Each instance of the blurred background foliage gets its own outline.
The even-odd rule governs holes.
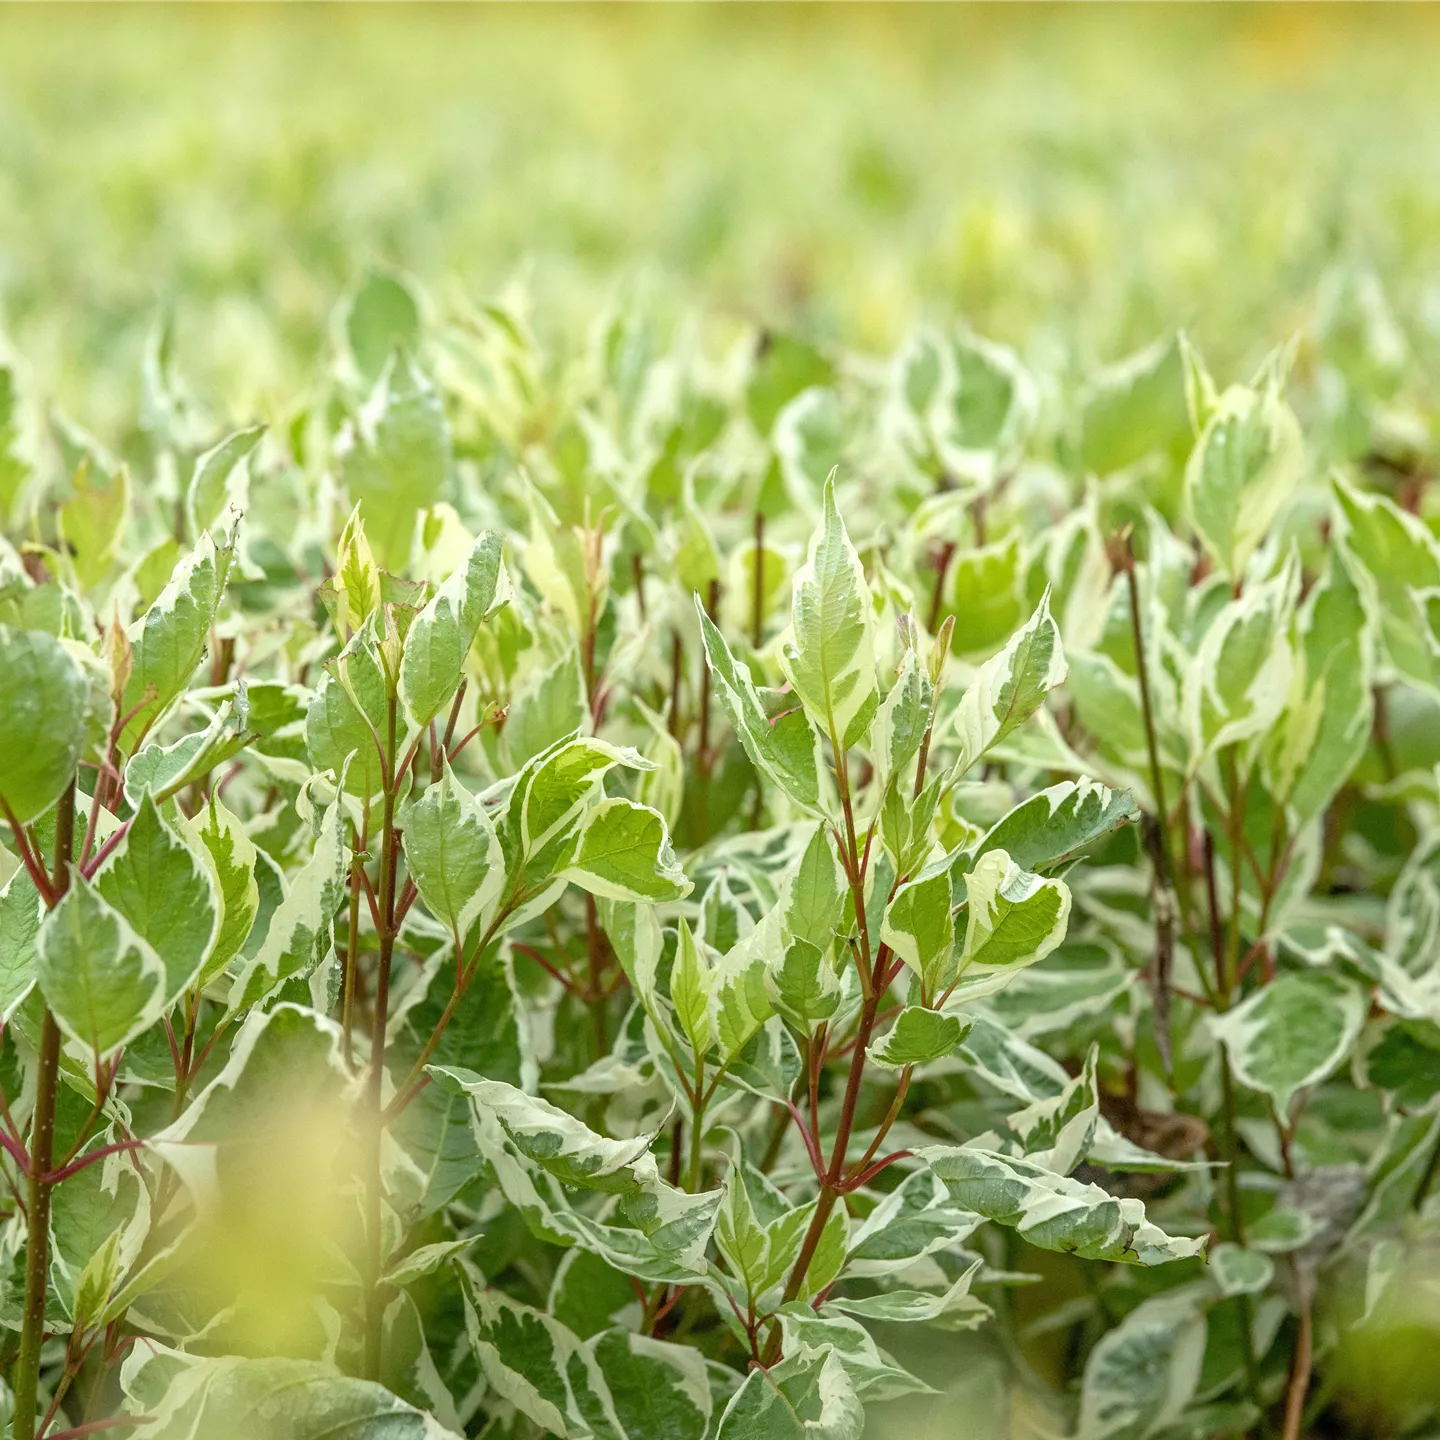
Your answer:
[[[176,349],[193,384],[240,412],[310,379],[337,296],[367,261],[399,265],[435,293],[489,294],[523,273],[553,344],[574,337],[618,284],[644,284],[717,331],[777,323],[870,351],[891,351],[915,320],[961,314],[980,332],[1019,346],[1042,373],[1082,374],[1184,324],[1222,374],[1244,367],[1326,304],[1325,276],[1338,264],[1363,266],[1406,327],[1392,339],[1429,355],[1440,335],[1440,112],[1433,76],[1440,53],[1440,16],[1428,8],[751,7],[221,7],[5,8],[0,14],[0,326],[36,369],[44,390],[99,429],[134,409],[143,341],[160,307],[173,312]]]

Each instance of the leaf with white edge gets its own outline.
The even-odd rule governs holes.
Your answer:
[[[74,875],[65,897],[46,917],[37,935],[38,985],[61,1029],[73,1040],[103,1056],[108,1056],[154,1024],[165,1010],[167,971],[161,958],[81,875]]]
[[[264,425],[256,425],[228,435],[197,457],[185,494],[186,513],[191,533],[197,534],[210,528],[221,515],[228,500],[237,495],[237,487],[232,481],[233,474],[255,450],[265,430]]]
[[[1027,1103],[1060,1094],[1071,1078],[1059,1063],[988,1015],[976,1015],[962,1046],[961,1054],[970,1072],[1002,1094]]]
[[[1299,567],[1291,562],[1273,578],[1226,603],[1207,628],[1194,659],[1185,672],[1182,704],[1193,769],[1213,751],[1267,734],[1282,713],[1290,691],[1295,662],[1288,628],[1299,586]]]
[[[714,981],[710,949],[703,940],[697,940],[683,918],[679,921],[677,945],[670,977],[670,998],[679,1027],[696,1056],[704,1056],[715,1039],[711,1009]]]
[[[1320,970],[1284,974],[1230,1010],[1210,1018],[1211,1031],[1225,1046],[1237,1078],[1244,1084],[1272,1096],[1282,1119],[1288,1116],[1292,1100],[1299,1091],[1322,1081],[1344,1061],[1368,1013],[1369,1003],[1362,989],[1334,974]]]
[[[440,781],[428,787],[404,812],[403,843],[408,871],[428,909],[463,944],[474,922],[489,919],[505,881],[504,859],[498,838],[483,805],[457,780],[446,761]]]
[[[124,774],[124,797],[133,806],[138,806],[141,796],[148,792],[159,804],[175,795],[188,784],[198,781],[218,765],[237,753],[254,737],[241,724],[230,703],[225,702],[204,731],[193,732],[168,745],[146,744],[126,764]]]
[[[128,1412],[142,1421],[127,1432],[144,1440],[193,1440],[202,1436],[225,1440],[243,1435],[249,1440],[367,1440],[457,1440],[456,1436],[427,1414],[405,1403],[379,1383],[347,1377],[331,1365],[309,1360],[198,1357],[152,1342],[132,1348],[120,1372]]]
[[[864,1427],[864,1410],[841,1360],[831,1347],[815,1351],[801,1343],[775,1366],[753,1369],[729,1401],[720,1421],[715,1440],[859,1440]]]
[[[0,1022],[8,1022],[13,1012],[29,993],[36,978],[36,940],[44,914],[44,908],[37,890],[24,869],[18,869],[0,891]]]
[[[899,674],[894,684],[879,706],[871,731],[871,748],[879,777],[901,777],[918,752],[931,717],[933,690],[926,668],[912,649],[906,648],[902,655]]]
[[[163,961],[167,975],[163,1004],[167,1009],[196,981],[220,934],[223,902],[214,876],[194,851],[163,819],[149,794],[144,796],[121,841],[92,879],[102,898],[117,910]]]
[[[696,605],[706,658],[716,697],[755,767],[799,806],[811,814],[821,811],[821,763],[818,752],[818,738],[800,707],[778,701],[773,715],[752,679],[748,665],[735,660],[724,639],[697,599]]]
[[[564,873],[567,879],[593,894],[613,899],[665,904],[684,898],[692,888],[675,855],[663,817],[656,810],[623,798],[604,799],[590,811],[581,830],[573,860]]]
[[[578,731],[583,725],[588,712],[578,650],[569,650],[548,667],[531,672],[524,686],[511,699],[502,734],[504,752],[515,770],[562,738]],[[673,745],[675,740],[661,724],[659,731]]]
[[[588,1440],[596,1434],[624,1437],[603,1375],[585,1343],[554,1318],[491,1289],[477,1290],[467,1282],[464,1287],[467,1331],[486,1378],[495,1393],[547,1433],[563,1440]]]
[[[343,836],[343,813],[338,799],[326,809],[312,855],[291,880],[287,892],[270,917],[264,939],[232,983],[227,1013],[235,1015],[271,993],[288,979],[309,974],[332,946],[333,918],[344,896],[348,857]]]
[[[764,971],[764,983],[771,1003],[781,1016],[803,1034],[808,1035],[835,1014],[841,999],[840,980],[825,953],[805,939],[794,939],[769,960]]]
[[[547,905],[568,883],[561,875],[574,856],[578,834],[591,806],[601,797],[604,775],[617,764],[642,772],[654,767],[636,751],[592,737],[565,739],[528,763],[509,786],[508,800],[497,818],[496,829],[505,859],[508,890],[530,897],[530,904],[511,919],[513,923]]]
[[[955,721],[961,747],[954,774],[963,776],[983,754],[1033,714],[1050,690],[1064,681],[1068,672],[1058,628],[1050,612],[1048,588],[1032,616],[999,653],[982,665],[957,707]]]
[[[956,1206],[942,1180],[929,1169],[914,1170],[893,1190],[887,1193],[854,1230],[845,1266],[845,1278],[878,1277],[909,1269],[915,1262],[939,1251],[952,1249],[971,1235],[983,1222],[983,1217]]]
[[[1202,1254],[1205,1241],[1167,1236],[1146,1220],[1141,1202],[1118,1198],[1095,1186],[1054,1174],[1031,1161],[977,1148],[930,1146],[914,1152],[945,1183],[955,1204],[984,1218],[1015,1229],[1020,1236],[1038,1247],[1076,1254],[1082,1258],[1152,1265]]]
[[[885,910],[881,928],[881,938],[924,982],[928,992],[933,994],[944,988],[955,975],[955,932],[950,875],[947,868],[936,866],[934,870],[902,885],[895,893]]]
[[[1224,573],[1233,580],[1242,578],[1249,558],[1304,475],[1304,448],[1298,421],[1283,397],[1285,362],[1278,353],[1267,360],[1253,387],[1233,385],[1223,392],[1204,424],[1185,470],[1186,503],[1195,530]]]
[[[420,1246],[390,1264],[384,1271],[383,1279],[386,1284],[397,1287],[403,1287],[431,1274],[473,1245],[478,1237],[471,1236]]]
[[[221,924],[196,982],[200,987],[219,974],[244,947],[259,910],[259,891],[256,879],[257,850],[238,818],[223,805],[213,790],[206,806],[194,816],[183,822],[192,839],[203,847],[210,857],[221,900]]]
[[[827,950],[841,921],[847,888],[828,826],[822,824],[815,827],[797,866],[786,881],[784,892],[784,929],[790,937],[805,940],[822,950]]]
[[[398,573],[409,556],[417,511],[439,500],[450,465],[451,437],[441,396],[403,349],[390,355],[371,393],[343,440],[349,443],[342,456],[342,477],[352,502],[361,503],[381,566]]]
[[[970,1293],[971,1285],[983,1262],[978,1260],[968,1267],[948,1289],[938,1292],[898,1289],[863,1297],[832,1296],[824,1303],[823,1312],[838,1311],[865,1319],[891,1323],[910,1323],[939,1324],[947,1330],[976,1328],[992,1316],[990,1308]]]
[[[1019,1143],[1028,1160],[1058,1174],[1068,1175],[1091,1153],[1100,1118],[1096,1073],[1099,1048],[1092,1045],[1079,1074],[1057,1095],[1041,1099],[1007,1117],[1006,1127]]]
[[[330,771],[337,777],[344,773],[347,792],[361,799],[378,795],[384,786],[380,747],[387,724],[387,694],[384,672],[375,649],[372,630],[368,627],[356,632],[339,656],[326,662],[320,681],[308,702],[305,718],[306,749],[316,771]]]
[[[1210,1277],[1222,1295],[1227,1296],[1259,1294],[1265,1291],[1273,1278],[1275,1269],[1274,1263],[1267,1254],[1228,1242],[1212,1246],[1208,1255]]]
[[[28,823],[55,803],[75,773],[90,734],[91,684],[86,672],[64,642],[40,631],[23,631],[0,625],[0,674],[5,678],[0,693],[0,798],[19,823]]]
[[[704,1355],[689,1345],[672,1343],[623,1330],[610,1329],[588,1341],[590,1352],[604,1377],[616,1417],[629,1440],[705,1440],[714,1405]]]
[[[1115,791],[1088,779],[1061,782],[1035,794],[1007,814],[988,831],[975,852],[975,860],[992,850],[1004,850],[1020,869],[1037,873],[1068,864],[1081,852],[1125,824],[1137,822],[1140,814],[1129,792]]]
[[[1414,597],[1440,586],[1440,542],[1420,518],[1405,511],[1384,495],[1358,491],[1336,478],[1332,486],[1342,520],[1341,539],[1347,552],[1359,561],[1356,578],[1378,618],[1381,638],[1395,668],[1406,678],[1432,689],[1437,685],[1434,651],[1418,615]]]
[[[870,1062],[886,1069],[897,1069],[930,1063],[951,1054],[963,1040],[973,1022],[967,1017],[941,1013],[916,1006],[906,1006],[899,1014],[890,1030],[881,1038],[870,1045],[867,1054]]]
[[[600,1135],[562,1109],[502,1081],[484,1079],[467,1070],[430,1065],[429,1072],[454,1091],[468,1095],[475,1106],[494,1118],[520,1153],[567,1185],[614,1194],[634,1193],[654,1183],[659,1176],[650,1148],[654,1135],[644,1134],[629,1140],[612,1140]]]
[[[713,988],[716,1036],[726,1060],[733,1058],[746,1046],[775,1011],[766,982],[767,957],[777,952],[783,944],[779,907],[775,907],[742,939],[722,955],[714,967]]]
[[[851,727],[876,700],[871,601],[863,569],[836,507],[833,474],[824,484],[820,527],[811,540],[807,561],[793,578],[792,624],[779,649],[779,664],[814,725],[841,746],[857,743],[860,737],[850,735]]]
[[[842,1315],[818,1314],[808,1305],[792,1304],[784,1306],[778,1311],[785,1353],[794,1353],[802,1347],[818,1348],[831,1346],[843,1365],[859,1398],[867,1402],[879,1402],[914,1393],[936,1393],[930,1386],[897,1364],[879,1348],[867,1330],[856,1320]]]
[[[993,849],[984,855],[967,877],[968,914],[966,934],[960,968],[962,972],[1006,970],[1035,963],[1053,951],[1065,938],[1071,903],[1070,889],[1060,880],[1041,878],[1020,868],[1003,849]]]
[[[509,599],[510,589],[502,559],[503,541],[498,532],[486,531],[477,538],[464,563],[441,586],[411,624],[405,639],[399,679],[400,695],[409,716],[416,726],[425,727],[452,698],[464,676],[465,662],[482,623]]]
[[[1100,1339],[1088,1358],[1082,1382],[1078,1440],[1140,1440],[1159,1431],[1178,1418],[1198,1388],[1206,1345],[1205,1314],[1198,1295],[1192,1290],[1146,1299]]]
[[[119,707],[121,714],[128,717],[118,743],[121,753],[130,753],[186,687],[201,660],[224,593],[233,551],[228,543],[218,548],[207,532],[177,564],[170,579],[147,611],[126,630],[131,644],[131,668]]]
[[[658,917],[651,906],[628,901],[617,901],[601,896],[597,903],[598,917],[626,977],[647,1012],[654,1016],[658,968],[663,950],[663,935]]]

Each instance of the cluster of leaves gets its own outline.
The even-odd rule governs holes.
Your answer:
[[[965,330],[919,330],[884,364],[768,333],[721,363],[621,304],[569,365],[546,355],[515,298],[441,315],[397,276],[371,273],[344,302],[324,382],[277,425],[223,433],[187,397],[162,337],[145,372],[151,468],[142,477],[3,371],[0,578],[0,1143],[7,1190],[0,1297],[16,1440],[124,1426],[138,1436],[443,1436],[856,1440],[868,1406],[932,1388],[881,1344],[912,1328],[1001,1331],[1060,1428],[1084,1438],[1231,1435],[1271,1424],[1294,1438],[1321,1413],[1401,1432],[1440,1397],[1357,1390],[1354,1357],[1412,1315],[1400,1275],[1434,1251],[1440,1130],[1440,887],[1434,697],[1440,693],[1440,542],[1422,518],[1424,461],[1349,464],[1388,426],[1350,335],[1306,347],[1315,433],[1308,444],[1288,399],[1293,349],[1222,390],[1183,337],[1169,337],[1058,401],[1013,351]],[[1066,1355],[1046,1377],[1035,1336],[1062,1332]]]

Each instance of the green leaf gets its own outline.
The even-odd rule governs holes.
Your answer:
[[[1083,469],[1103,477],[1153,458],[1179,463],[1190,447],[1193,435],[1185,394],[1185,381],[1179,344],[1174,336],[1167,336],[1099,373],[1088,382],[1080,396],[1081,421],[1080,458]]]
[[[259,892],[256,877],[256,848],[238,818],[221,803],[213,789],[208,804],[185,824],[190,835],[203,846],[213,866],[221,903],[221,924],[196,983],[201,986],[223,971],[244,947],[259,910]]]
[[[247,1437],[251,1440],[329,1440],[342,1435],[348,1440],[456,1440],[456,1436],[423,1412],[403,1402],[378,1383],[347,1377],[332,1366],[315,1361],[282,1359],[206,1358],[186,1354],[154,1342],[132,1349],[120,1372],[130,1414],[149,1418],[128,1432],[145,1440],[190,1440],[197,1436]]]
[[[1306,971],[1282,975],[1235,1007],[1210,1019],[1211,1032],[1226,1046],[1235,1074],[1242,1083],[1271,1095],[1283,1120],[1297,1092],[1324,1079],[1345,1059],[1369,1010],[1365,993],[1349,982],[1329,972]]]
[[[123,465],[108,474],[88,456],[76,470],[72,482],[75,494],[59,508],[59,529],[80,586],[87,589],[96,585],[108,575],[125,536],[130,506],[129,473]]]
[[[185,496],[187,516],[191,534],[197,535],[213,526],[222,513],[228,497],[237,493],[232,481],[234,473],[254,451],[266,429],[263,425],[256,425],[230,434],[197,457]]]
[[[367,383],[374,382],[397,346],[413,351],[419,343],[421,324],[416,296],[402,280],[384,271],[370,270],[365,275],[349,304],[345,316],[345,336],[357,369]]]
[[[188,844],[165,823],[150,796],[145,794],[123,838],[93,878],[98,893],[117,910],[164,963],[167,978],[162,1001],[166,1010],[196,981],[220,933],[222,916],[220,891],[211,873]]]
[[[132,649],[130,673],[118,708],[122,716],[128,716],[119,741],[120,752],[131,754],[187,686],[203,655],[224,593],[233,551],[228,542],[218,548],[208,533],[201,536],[193,550],[181,558],[164,588],[142,617],[126,630]]]
[[[784,929],[793,938],[802,939],[822,950],[827,950],[841,922],[847,888],[829,828],[823,824],[815,828],[795,870],[787,879],[784,892]]]
[[[584,723],[587,711],[578,650],[570,649],[549,667],[532,673],[527,686],[512,699],[502,734],[505,751],[513,767],[517,768],[561,739],[578,731]]]
[[[1140,814],[1129,792],[1117,792],[1088,779],[1059,783],[1035,794],[1007,814],[988,831],[975,852],[976,861],[993,850],[1004,850],[1021,870],[1035,872],[1066,865],[1089,846],[1125,824],[1137,822]]]
[[[441,498],[450,465],[451,439],[441,397],[404,350],[390,354],[365,405],[356,417],[342,465],[342,477],[352,502],[362,505],[381,566],[399,572],[409,555],[416,513]]]
[[[322,677],[305,710],[305,743],[312,766],[318,771],[331,771],[337,778],[344,773],[347,792],[363,799],[378,796],[384,784],[380,748],[388,726],[387,682],[369,628],[358,631],[338,657],[326,662]]]
[[[807,561],[793,578],[792,623],[779,649],[779,663],[814,725],[840,747],[856,742],[849,729],[875,697],[875,664],[870,596],[863,569],[836,507],[833,476],[824,483],[821,525],[811,540]]]
[[[581,830],[573,859],[564,875],[574,883],[593,894],[613,899],[656,903],[671,902],[684,898],[692,889],[674,853],[663,818],[653,809],[622,798],[605,799],[591,810]]]
[[[885,1323],[938,1323],[946,1330],[973,1329],[993,1317],[992,1310],[969,1293],[971,1284],[982,1263],[976,1260],[946,1291],[936,1292],[897,1289],[863,1297],[833,1296],[825,1302],[825,1312],[835,1311]]]
[[[801,709],[788,708],[773,716],[753,682],[749,668],[734,659],[724,638],[697,601],[697,612],[707,661],[718,700],[754,766],[789,798],[811,814],[820,811],[820,769],[816,736]]]
[[[767,963],[764,973],[766,991],[776,1011],[800,1032],[808,1035],[835,1014],[841,999],[840,979],[825,953],[805,939],[794,939]]]
[[[1211,1247],[1208,1256],[1210,1277],[1223,1296],[1259,1294],[1266,1290],[1274,1276],[1275,1264],[1267,1254],[1230,1243],[1222,1243]]]
[[[794,1352],[769,1368],[754,1368],[730,1400],[720,1420],[715,1440],[859,1440],[864,1426],[864,1412],[842,1361],[831,1346],[816,1350],[799,1343]]]
[[[963,774],[986,752],[1030,716],[1039,707],[1048,692],[1066,679],[1067,669],[1058,629],[1050,613],[1048,589],[1033,615],[1000,652],[982,666],[956,708],[956,723],[961,747],[956,774]]]
[[[705,1359],[699,1350],[687,1344],[670,1343],[632,1332],[612,1329],[590,1341],[590,1350],[605,1379],[614,1412],[624,1434],[634,1440],[705,1440],[711,1417],[713,1405]]]
[[[1034,1162],[974,1147],[929,1146],[914,1152],[946,1185],[956,1206],[1013,1229],[1024,1239],[1041,1248],[1073,1253],[1083,1258],[1153,1265],[1202,1254],[1205,1241],[1170,1237],[1146,1220],[1140,1201],[1113,1196],[1101,1188],[1052,1173]]]
[[[1194,528],[1222,571],[1234,581],[1243,576],[1248,560],[1304,474],[1305,463],[1303,443],[1298,422],[1283,397],[1284,363],[1278,354],[1269,359],[1253,387],[1232,386],[1222,394],[1203,426],[1186,468],[1186,502]]]
[[[53,805],[74,775],[90,734],[92,695],[91,679],[65,642],[38,631],[19,631],[0,625],[0,673],[5,677],[0,690],[0,797],[18,822],[26,824]]]
[[[477,919],[489,921],[505,880],[504,862],[499,840],[483,805],[457,781],[447,762],[439,782],[428,787],[418,800],[406,807],[402,840],[408,869],[430,913],[450,930],[462,945]]]
[[[596,1133],[564,1110],[502,1081],[485,1079],[466,1070],[430,1065],[429,1072],[455,1092],[469,1095],[473,1105],[495,1119],[521,1154],[565,1184],[613,1194],[633,1193],[653,1184],[659,1175],[649,1148],[653,1137],[645,1134],[627,1141],[610,1140]]]
[[[988,652],[1008,639],[1023,616],[1019,584],[1020,548],[1018,535],[989,547],[957,551],[947,578],[947,608],[956,618],[952,648],[959,655]]]
[[[924,874],[898,888],[885,911],[881,927],[881,938],[924,982],[928,991],[939,992],[955,977],[955,933],[951,884],[948,868],[937,866],[932,874]]]
[[[1381,636],[1393,666],[1407,679],[1433,688],[1435,684],[1435,655],[1415,602],[1415,595],[1440,587],[1440,542],[1419,518],[1406,512],[1385,496],[1357,491],[1336,478],[1333,489],[1342,522],[1341,537],[1346,550],[1358,560],[1359,579],[1377,611]]]
[[[36,939],[44,914],[44,908],[37,890],[24,869],[18,869],[0,891],[0,1021],[8,1021],[16,1008],[30,992],[36,977]]]
[[[1288,632],[1299,581],[1298,566],[1289,563],[1277,576],[1226,604],[1210,624],[1185,675],[1182,703],[1191,751],[1192,770],[1210,752],[1266,734],[1280,716],[1290,692],[1295,660]]]
[[[967,928],[961,964],[961,972],[998,970],[1032,964],[1050,954],[1063,940],[1067,930],[1071,899],[1069,888],[1060,880],[1044,879],[1021,869],[1003,849],[993,849],[984,854],[966,878],[968,902]]]
[[[497,532],[487,530],[474,543],[464,564],[445,581],[411,624],[405,639],[399,682],[400,696],[410,717],[417,727],[426,726],[452,699],[464,675],[465,662],[482,623],[510,597],[509,583],[502,561],[503,539]]]
[[[714,983],[713,968],[707,954],[708,947],[694,937],[687,922],[683,918],[679,921],[677,948],[670,979],[670,994],[677,1021],[696,1056],[704,1056],[714,1039],[714,1027],[711,1012]]]
[[[841,1361],[859,1398],[867,1402],[879,1402],[914,1393],[937,1393],[928,1385],[901,1367],[888,1355],[881,1351],[867,1330],[857,1321],[842,1315],[818,1314],[808,1305],[793,1303],[778,1310],[786,1354],[793,1354],[805,1347],[813,1349],[830,1346]]]
[[[958,1047],[973,1022],[956,1015],[948,1015],[916,1006],[906,1006],[898,1015],[892,1028],[880,1040],[872,1042],[867,1053],[871,1062],[887,1069],[898,1069],[915,1065],[923,1065],[948,1056]]]
[[[166,1004],[167,968],[159,955],[82,875],[74,874],[67,894],[46,918],[37,935],[38,985],[63,1032],[75,1041],[105,1057],[124,1046],[160,1018]]]
[[[326,809],[312,855],[291,880],[283,898],[272,914],[263,941],[231,984],[227,1013],[234,1015],[254,1004],[292,977],[308,975],[323,958],[333,944],[332,920],[344,897],[348,857],[343,839],[341,806],[338,799]]]
[[[919,1260],[938,1252],[953,1250],[983,1224],[981,1216],[956,1206],[942,1180],[927,1167],[911,1173],[893,1190],[885,1194],[852,1234],[845,1269],[846,1278],[879,1277],[909,1270]]]
[[[1082,1382],[1078,1440],[1142,1440],[1177,1419],[1197,1389],[1206,1347],[1205,1314],[1192,1293],[1158,1296],[1141,1303],[1099,1340],[1087,1361]]]

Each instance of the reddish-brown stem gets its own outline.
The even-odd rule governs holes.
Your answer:
[[[53,891],[49,877],[30,846],[26,832],[7,803],[0,796],[0,806],[12,831],[21,860],[31,880],[48,908],[52,908],[57,898]]]

